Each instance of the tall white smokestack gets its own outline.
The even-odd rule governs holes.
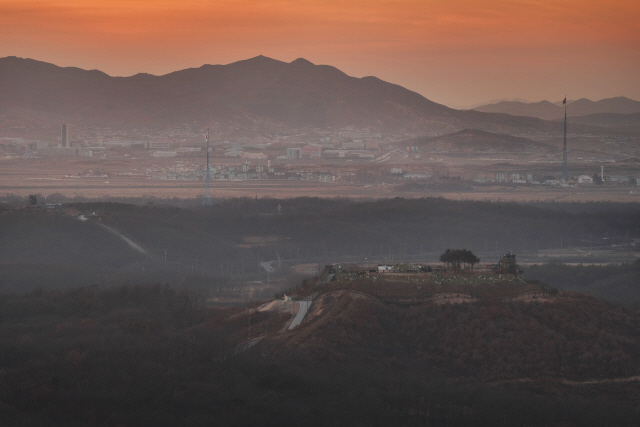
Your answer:
[[[604,167],[605,166],[601,165],[601,178],[604,182]]]

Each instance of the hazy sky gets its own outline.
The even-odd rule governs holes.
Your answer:
[[[416,91],[434,101],[454,106],[467,105],[499,98],[512,98],[561,100],[566,93],[570,99],[586,97],[594,100],[621,95],[640,100],[640,0],[326,0],[180,0],[0,0],[0,56],[28,57],[60,65],[102,70],[111,75],[130,75],[140,72],[160,74],[204,64],[224,64],[261,55],[289,62],[301,56],[317,64],[330,64],[356,77],[373,75]]]

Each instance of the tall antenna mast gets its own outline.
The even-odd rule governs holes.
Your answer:
[[[567,158],[567,125],[566,102],[566,95],[563,101],[563,104],[565,108],[564,127],[564,135],[563,156],[563,160],[561,172],[561,180],[567,182],[569,177],[568,171]]]
[[[208,129],[205,137],[207,145],[206,152],[207,150],[206,157],[207,160],[206,165],[206,175],[205,190],[203,199],[202,206],[213,206],[212,198],[210,192],[210,183],[209,150],[209,129]]]

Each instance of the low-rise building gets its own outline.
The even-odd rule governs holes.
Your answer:
[[[165,158],[178,156],[176,151],[155,151],[151,153],[151,156],[161,158],[159,157]]]
[[[351,150],[356,149],[361,149],[365,148],[365,143],[361,140],[352,140],[354,141],[344,142],[342,144],[342,148]]]
[[[617,182],[621,184],[628,183],[630,183],[631,179],[630,177],[626,176],[617,176],[613,175],[609,177],[609,181],[613,182]]]
[[[37,155],[48,156],[53,156],[68,157],[77,156],[78,152],[78,148],[62,147],[48,147],[44,148],[37,148]]]
[[[306,146],[301,148],[301,154],[300,152],[301,157],[309,158],[312,159],[317,158],[321,158],[322,154],[322,147],[318,145],[319,146],[309,145],[311,146]]]
[[[301,157],[301,149],[299,148],[287,148],[287,155],[286,153],[287,158],[292,159],[300,159]]]
[[[393,265],[378,265],[377,268],[378,273],[388,273],[393,272],[394,268]]]
[[[172,144],[171,142],[167,141],[151,141],[149,142],[148,143],[148,148],[151,149],[162,149],[171,148]]]

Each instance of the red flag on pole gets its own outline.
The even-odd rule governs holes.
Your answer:
[[[567,104],[566,103],[566,96],[563,101],[563,105]]]

